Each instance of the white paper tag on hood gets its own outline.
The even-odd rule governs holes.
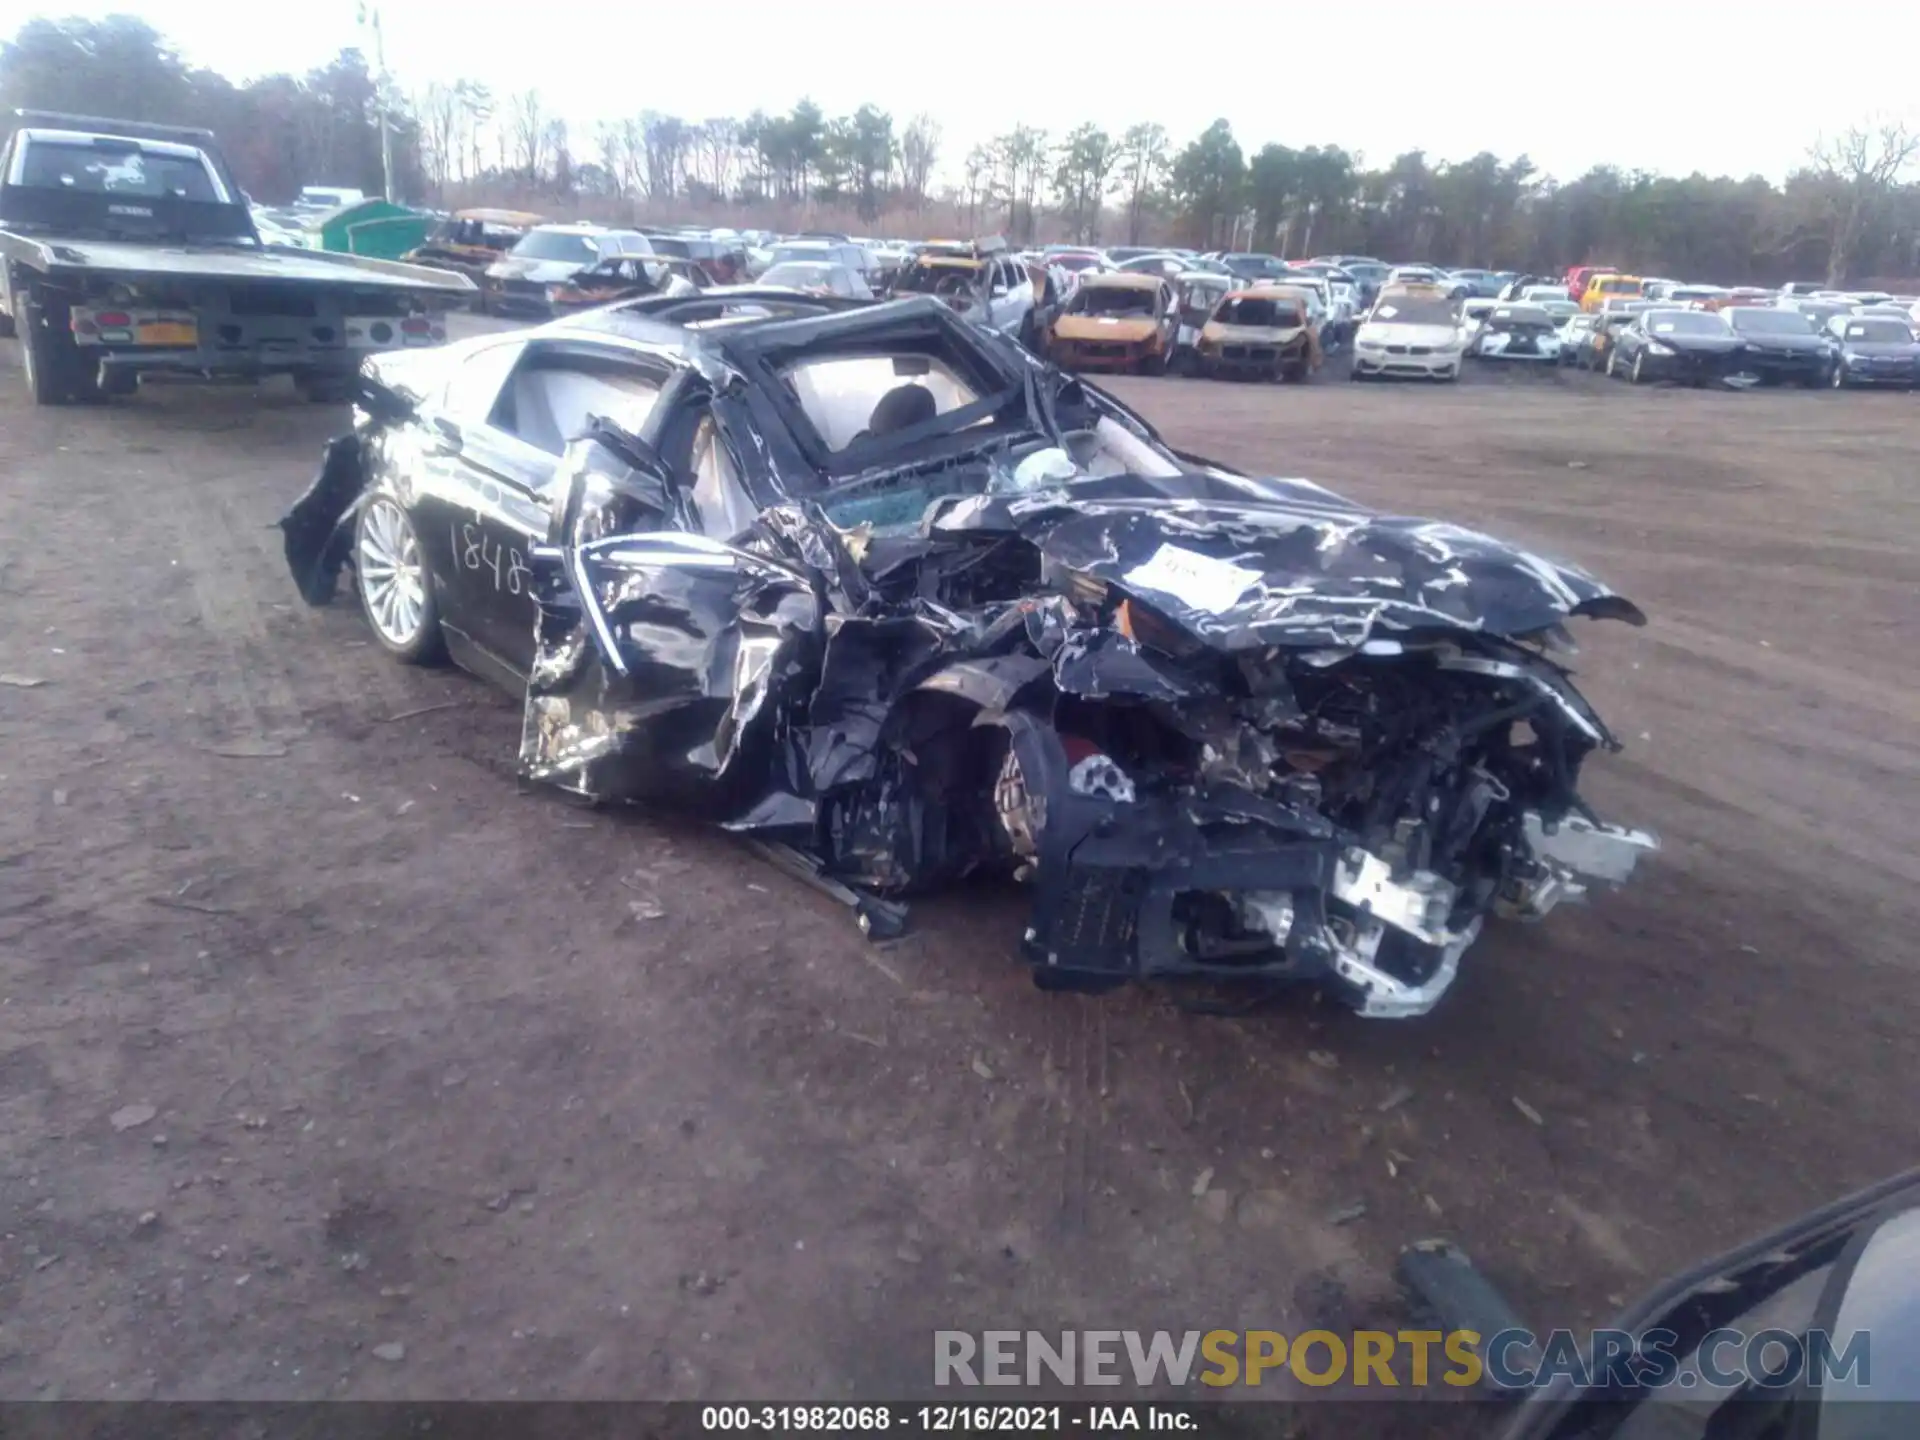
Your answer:
[[[1218,614],[1232,607],[1246,591],[1261,579],[1260,572],[1164,543],[1150,559],[1123,575],[1125,584],[1175,597],[1192,610]]]

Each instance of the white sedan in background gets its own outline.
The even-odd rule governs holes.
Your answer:
[[[1439,293],[1412,294],[1389,291],[1378,299],[1356,331],[1351,378],[1356,381],[1377,376],[1399,375],[1443,381],[1457,381],[1470,332],[1462,322],[1458,304]]]

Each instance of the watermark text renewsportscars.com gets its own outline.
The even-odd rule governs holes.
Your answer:
[[[1290,1381],[1312,1387],[1465,1388],[1487,1382],[1506,1390],[1534,1388],[1565,1377],[1583,1386],[1610,1381],[1654,1388],[1732,1387],[1747,1384],[1765,1389],[1842,1380],[1866,1390],[1871,1384],[1871,1335],[1859,1330],[1839,1337],[1820,1330],[1797,1333],[1781,1329],[1712,1331],[1686,1354],[1673,1330],[1590,1332],[1505,1330],[1489,1336],[1466,1330],[1216,1331],[935,1331],[934,1384],[941,1387],[1034,1386],[1228,1387]]]

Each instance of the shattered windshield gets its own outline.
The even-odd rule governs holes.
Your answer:
[[[176,154],[141,148],[54,142],[35,140],[26,145],[21,182],[25,186],[118,196],[176,199],[227,204],[227,196],[203,159],[192,153]]]
[[[512,247],[511,254],[518,257],[547,261],[573,261],[582,263],[599,259],[599,252],[593,236],[576,232],[548,231],[535,230],[526,234]]]
[[[1155,311],[1155,292],[1147,288],[1093,285],[1080,288],[1068,305],[1068,313],[1102,316],[1116,316],[1151,317]]]
[[[1228,299],[1221,304],[1214,318],[1224,324],[1255,327],[1294,327],[1304,324],[1304,311],[1297,301],[1257,296],[1236,296]]]
[[[809,421],[830,451],[839,452],[862,437],[879,437],[905,430],[970,404],[981,397],[964,379],[940,359],[910,354],[881,354],[803,361],[781,372]]]

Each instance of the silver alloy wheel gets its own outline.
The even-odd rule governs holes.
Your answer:
[[[357,528],[356,569],[367,616],[385,641],[397,649],[409,649],[419,641],[425,620],[427,576],[417,537],[405,512],[392,500],[378,496],[366,506]]]

